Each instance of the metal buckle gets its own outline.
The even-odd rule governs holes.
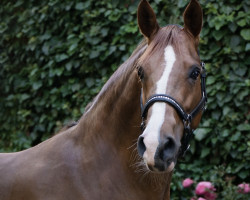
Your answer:
[[[201,64],[202,68],[205,68],[205,64],[202,60]]]
[[[143,117],[142,120],[140,127],[142,132],[145,130],[145,122]]]
[[[189,114],[188,114],[186,119],[183,119],[184,129],[190,129],[192,118],[193,117]]]
[[[186,150],[183,151],[182,157],[185,157],[186,153],[190,148],[190,144],[189,143],[186,149]]]

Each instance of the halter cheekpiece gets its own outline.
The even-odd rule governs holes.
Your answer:
[[[201,111],[205,110],[207,99],[205,84],[206,73],[205,68],[205,64],[206,63],[202,62],[201,63],[202,70],[200,74],[201,84],[201,89],[202,97],[200,101],[196,107],[189,113],[186,113],[182,106],[172,97],[168,95],[162,94],[156,94],[152,96],[146,101],[145,105],[143,105],[142,100],[142,92],[141,95],[141,118],[142,116],[141,130],[144,131],[145,127],[145,119],[147,118],[147,114],[149,109],[154,103],[159,102],[163,102],[168,104],[174,108],[183,122],[184,126],[184,130],[183,137],[181,142],[181,146],[179,154],[183,157],[190,146],[189,142],[193,133],[194,129],[191,129],[191,123],[193,118]]]

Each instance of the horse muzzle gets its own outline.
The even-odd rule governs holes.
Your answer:
[[[146,166],[150,171],[157,172],[171,172],[174,168],[177,161],[179,149],[180,147],[172,137],[166,137],[159,142],[157,146],[157,144],[153,144],[152,141],[148,142],[147,141],[146,137],[140,136],[138,140],[138,144],[137,146],[139,155],[142,157],[144,161]]]

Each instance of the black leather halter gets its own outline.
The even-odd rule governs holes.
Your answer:
[[[189,148],[190,146],[189,142],[193,133],[194,129],[191,129],[191,124],[192,120],[199,112],[204,110],[206,105],[207,99],[205,84],[206,73],[205,68],[205,63],[201,61],[201,65],[202,69],[200,76],[201,82],[201,89],[202,97],[200,101],[196,107],[190,113],[186,113],[182,106],[172,97],[168,95],[162,94],[157,94],[150,97],[146,102],[144,106],[143,107],[142,98],[142,93],[141,96],[141,115],[142,119],[141,128],[143,132],[145,128],[145,119],[147,118],[147,114],[150,107],[156,102],[162,102],[166,103],[170,105],[175,109],[179,116],[183,121],[184,126],[184,130],[183,137],[181,142],[181,146],[179,154],[180,156],[184,156],[186,152]]]

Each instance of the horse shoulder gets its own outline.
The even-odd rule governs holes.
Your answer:
[[[68,131],[65,131],[34,147],[20,152],[0,154],[0,176],[2,177],[0,180],[0,199],[2,200],[9,199],[7,200],[16,199],[23,199],[27,200],[32,199],[68,199],[80,196],[79,187],[76,191],[77,186],[75,184],[81,185],[81,181],[78,175],[81,170],[80,167],[80,163],[78,162],[80,153],[75,150],[73,137],[70,136]],[[74,195],[70,194],[75,190]]]

